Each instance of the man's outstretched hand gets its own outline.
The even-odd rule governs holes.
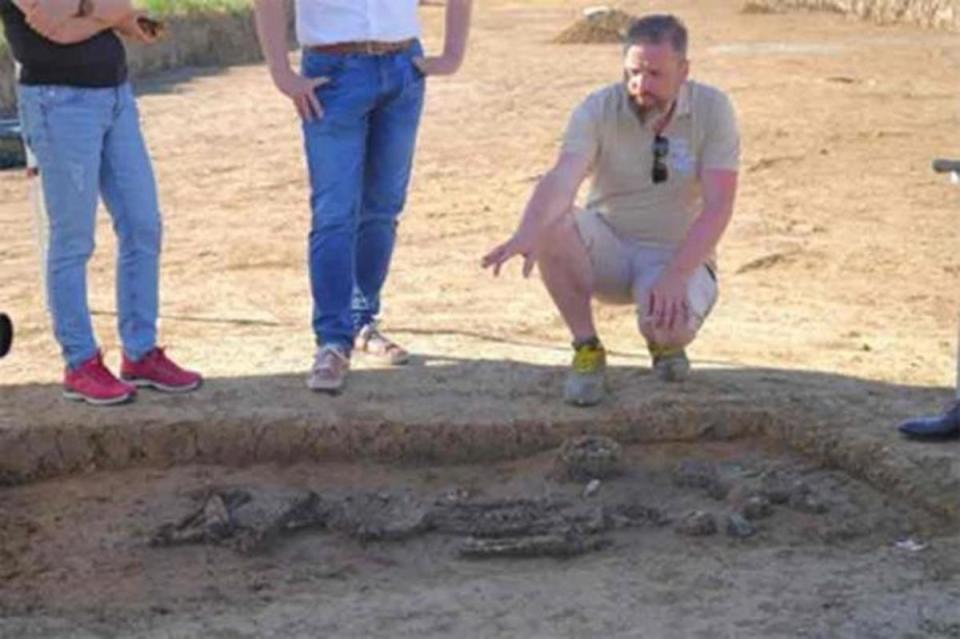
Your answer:
[[[494,276],[498,276],[502,265],[517,255],[522,255],[524,259],[522,273],[524,277],[529,277],[536,262],[536,256],[534,251],[536,242],[531,234],[518,231],[506,242],[496,247],[485,255],[482,260],[482,268],[492,268]]]

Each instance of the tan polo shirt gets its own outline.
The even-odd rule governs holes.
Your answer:
[[[651,176],[653,161],[654,117],[643,124],[631,106],[623,83],[608,86],[590,95],[573,113],[563,141],[563,152],[584,153],[592,157],[592,183],[586,206],[588,210],[597,211],[621,235],[649,245],[675,248],[683,241],[692,222],[702,211],[700,178],[706,169],[738,170],[740,150],[739,137],[735,114],[730,99],[718,89],[688,80],[681,88],[673,116],[662,134],[669,139],[669,150],[666,160],[669,178],[664,182],[654,184]]]

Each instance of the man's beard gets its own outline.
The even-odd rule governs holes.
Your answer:
[[[642,102],[639,97],[628,93],[635,112],[641,121],[644,122],[651,118],[655,118],[664,114],[667,108],[666,104],[656,98],[652,98]]]

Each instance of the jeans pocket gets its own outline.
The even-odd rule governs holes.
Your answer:
[[[38,147],[44,142],[45,120],[45,110],[42,103],[41,94],[37,87],[20,85],[17,90],[18,96],[18,113],[21,126],[21,134],[25,144],[33,153],[37,155]]]
[[[422,59],[424,56],[422,45],[419,41],[414,42],[406,53],[406,57],[412,72],[412,79],[416,81],[426,81],[427,75],[413,62],[417,59]]]
[[[61,85],[39,85],[35,87],[36,101],[45,109],[50,109],[58,106],[70,104],[78,102],[82,100],[85,94],[84,89],[76,87]]]
[[[344,66],[346,62],[346,56],[314,52],[306,49],[303,54],[301,69],[304,76],[310,78],[328,77],[332,80],[340,71]]]

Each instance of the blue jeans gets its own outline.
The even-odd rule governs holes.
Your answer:
[[[129,84],[111,88],[83,88],[67,86],[18,86],[20,117],[25,140],[37,159],[50,228],[47,256],[47,297],[56,336],[68,366],[75,367],[94,356],[98,350],[88,307],[86,267],[94,249],[97,200],[101,195],[111,216],[118,241],[117,282],[118,327],[126,356],[136,361],[155,347],[158,304],[158,272],[162,225],[152,167],[140,129],[137,106]]]
[[[397,221],[405,203],[424,95],[424,78],[411,61],[423,52],[418,42],[403,52],[379,56],[360,54],[342,55],[322,54],[307,50],[303,54],[303,74],[308,77],[327,77],[331,81],[317,88],[317,95],[325,111],[322,118],[302,124],[311,186],[312,219],[309,240],[309,265],[314,306],[312,323],[318,344],[337,345],[349,350],[359,329],[375,320],[380,310],[380,294],[386,279],[396,238]]]

